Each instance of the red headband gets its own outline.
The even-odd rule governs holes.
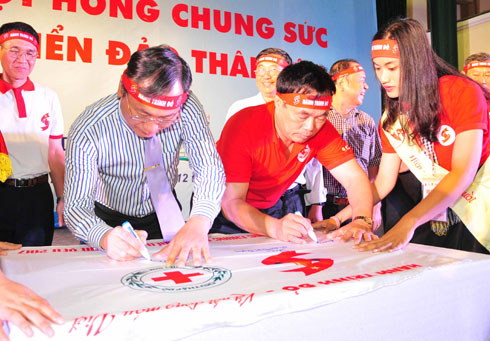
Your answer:
[[[465,73],[469,70],[473,68],[477,68],[482,67],[490,68],[490,61],[473,61],[475,62],[471,62],[464,66],[464,71]]]
[[[338,79],[341,76],[345,74],[353,74],[359,72],[364,71],[364,69],[361,65],[357,64],[350,67],[339,72],[331,77],[333,81],[334,80]]]
[[[284,68],[288,66],[289,64],[286,60],[282,58],[275,55],[264,55],[262,56],[256,60],[256,65],[257,65],[262,62],[271,62],[277,64],[282,67]]]
[[[372,43],[371,53],[372,55],[372,59],[379,57],[400,58],[399,50],[398,45],[396,40],[388,39],[382,39],[378,40],[374,40]]]
[[[132,97],[144,104],[160,109],[174,109],[178,108],[186,101],[188,94],[185,92],[178,96],[163,96],[155,97],[151,98],[144,95],[139,92],[137,84],[128,77],[127,76],[125,71],[121,78],[125,88]]]
[[[28,33],[20,31],[14,30],[13,30],[0,35],[0,44],[4,43],[6,41],[14,39],[20,39],[28,42],[32,44],[36,47],[37,51],[39,49],[39,45],[35,37],[32,35]]]
[[[289,105],[303,108],[319,110],[323,110],[327,111],[330,108],[332,100],[332,96],[327,96],[317,97],[313,95],[305,94],[299,94],[293,93],[283,94],[277,93],[277,95]]]

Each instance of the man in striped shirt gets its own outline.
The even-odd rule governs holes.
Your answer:
[[[65,213],[67,224],[77,238],[95,247],[106,250],[109,257],[120,261],[130,260],[140,256],[141,244],[120,226],[126,219],[135,227],[141,240],[161,238],[160,228],[144,173],[145,161],[145,141],[156,136],[163,148],[162,153],[164,166],[171,188],[176,186],[178,175],[179,150],[184,145],[193,172],[194,190],[194,200],[189,219],[167,246],[154,255],[152,259],[167,259],[167,265],[184,265],[192,252],[194,266],[200,265],[203,257],[206,262],[210,259],[207,234],[212,222],[219,211],[225,180],[223,168],[201,104],[194,94],[189,90],[192,79],[189,65],[169,47],[161,46],[138,51],[133,54],[121,79],[117,93],[104,98],[91,105],[76,119],[69,132],[66,162]],[[160,106],[164,99],[186,100],[171,110]]]

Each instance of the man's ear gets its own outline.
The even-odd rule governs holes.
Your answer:
[[[340,76],[335,83],[336,91],[337,92],[345,91],[344,90],[347,84],[345,83],[348,82],[347,77],[343,76]]]
[[[276,108],[279,107],[284,106],[286,105],[284,101],[276,94],[274,99],[274,103]]]
[[[122,98],[123,94],[124,96],[123,86],[122,79],[119,83],[119,84],[117,92],[117,96],[120,98]]]

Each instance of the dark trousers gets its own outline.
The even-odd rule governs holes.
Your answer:
[[[388,232],[402,217],[422,200],[422,186],[418,179],[410,172],[405,172],[399,174],[395,187],[383,201],[382,208],[382,214],[384,225],[384,233]],[[416,229],[410,242],[414,243],[468,251],[489,254],[488,250],[480,244],[463,223],[459,222],[450,226],[445,236],[438,236],[431,230],[430,223],[426,223],[420,226]]]
[[[101,219],[108,225],[112,227],[121,226],[126,220],[132,225],[134,229],[139,230],[145,230],[148,234],[148,239],[162,239],[162,236],[157,218],[156,213],[153,213],[144,217],[137,217],[129,216],[108,208],[96,202],[94,210],[97,217]]]
[[[305,207],[304,194],[307,192],[298,185],[295,187],[286,191],[272,207],[265,209],[258,209],[263,213],[279,219],[290,213],[298,211],[305,215]],[[232,222],[225,218],[221,210],[216,218],[209,233],[221,233],[226,234],[245,233],[248,232],[240,228]]]
[[[0,241],[22,244],[24,246],[49,246],[52,242],[54,230],[54,206],[53,195],[49,183],[44,183],[31,187],[15,187],[0,183]]]
[[[422,200],[422,195],[421,184],[417,178],[409,171],[399,174],[395,186],[385,199],[383,199],[381,212],[383,221],[384,231],[386,233],[407,213],[419,202]]]
[[[95,201],[94,213],[95,211],[96,216],[103,220],[106,224],[112,227],[121,226],[126,220],[132,225],[134,229],[138,230],[142,230],[147,231],[148,235],[147,239],[163,239],[160,227],[156,213],[153,213],[143,217],[135,217],[123,214],[117,211],[111,209]],[[182,208],[180,203],[176,197],[175,191],[173,191],[174,196],[180,209]]]

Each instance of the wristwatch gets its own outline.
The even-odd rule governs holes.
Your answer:
[[[363,216],[355,216],[352,220],[352,221],[357,220],[362,220],[369,225],[370,228],[372,229],[374,223],[372,218],[371,217]]]

